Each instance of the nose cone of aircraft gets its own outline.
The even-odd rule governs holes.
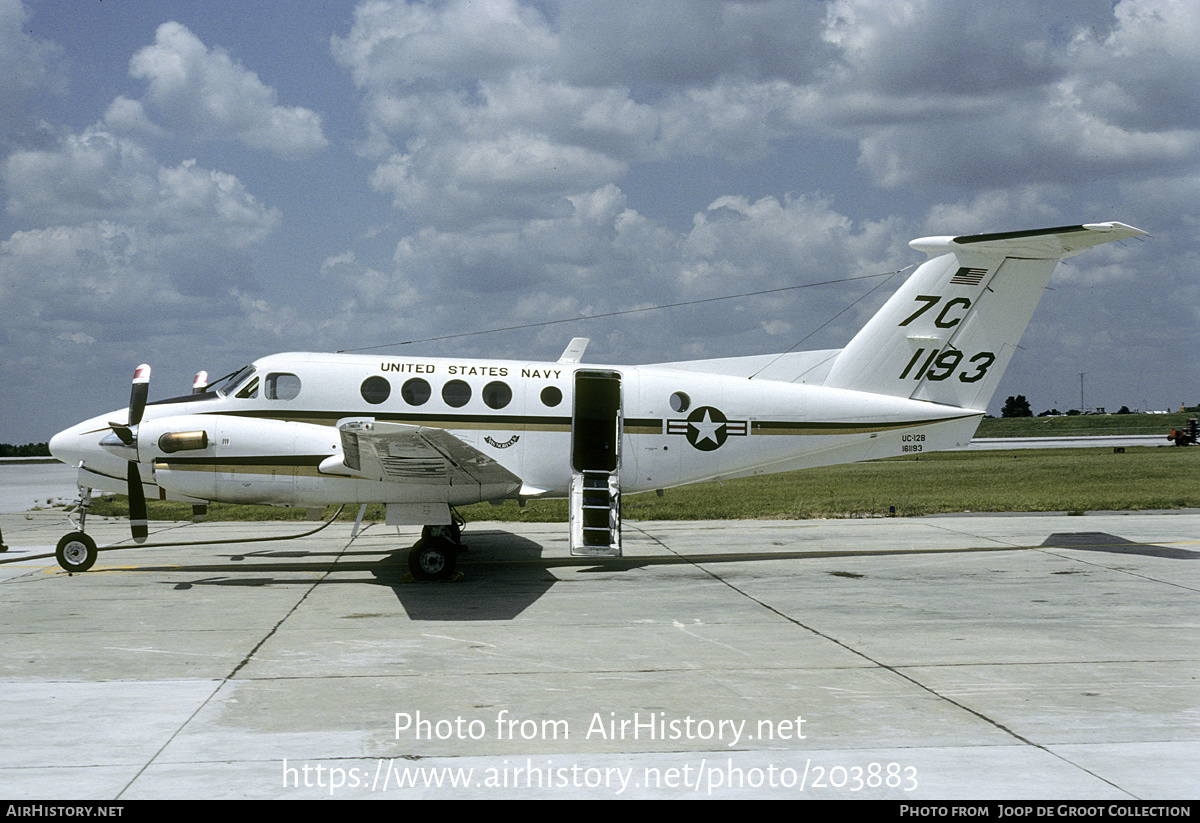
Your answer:
[[[101,440],[112,433],[106,420],[114,415],[93,418],[66,429],[54,435],[48,444],[52,455],[63,463],[75,466],[85,465],[91,469],[123,476],[125,472],[125,461],[105,450],[100,444]]]
[[[82,460],[79,447],[79,437],[75,426],[62,431],[54,435],[49,442],[49,448],[52,455],[61,462],[77,466]]]

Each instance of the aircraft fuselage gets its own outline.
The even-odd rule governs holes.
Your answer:
[[[237,378],[205,392],[147,404],[133,453],[99,445],[126,410],[95,417],[57,435],[50,447],[63,462],[82,464],[91,486],[122,493],[126,459],[137,459],[150,495],[194,501],[256,502],[315,507],[331,503],[445,503],[459,505],[491,499],[567,495],[576,439],[596,436],[581,423],[575,388],[580,377],[597,376],[618,386],[613,420],[622,491],[633,493],[702,481],[966,446],[983,412],[909,399],[801,383],[705,373],[674,367],[305,353],[288,353],[261,358]],[[418,465],[400,482],[349,476],[339,467],[342,445],[337,424],[349,417],[444,430],[521,479],[520,485],[422,482]]]

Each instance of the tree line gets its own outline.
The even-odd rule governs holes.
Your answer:
[[[0,443],[0,458],[11,457],[32,457],[51,456],[47,442],[14,445],[5,443]]]

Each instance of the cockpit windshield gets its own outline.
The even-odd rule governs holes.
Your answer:
[[[210,386],[208,390],[214,390],[222,397],[227,396],[233,393],[254,374],[255,370],[253,365],[248,365],[239,370],[221,381],[215,386]]]

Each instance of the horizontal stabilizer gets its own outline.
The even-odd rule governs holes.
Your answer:
[[[960,252],[979,255],[996,255],[1015,258],[1056,260],[1078,254],[1095,245],[1145,235],[1145,231],[1117,222],[1109,222],[1021,231],[948,237],[927,237],[911,241],[910,246],[931,256]]]
[[[790,382],[821,384],[840,350],[834,349],[710,359],[661,363],[662,367],[698,373]]]

